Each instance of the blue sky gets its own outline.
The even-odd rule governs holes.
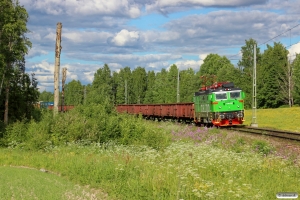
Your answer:
[[[239,59],[241,55],[239,53],[240,49],[248,39],[253,38],[260,44],[276,37],[267,44],[271,45],[275,42],[281,42],[286,46],[300,42],[300,26],[288,31],[289,29],[300,23],[299,0],[228,0],[224,1],[212,0],[69,0],[19,0],[20,4],[26,8],[29,14],[28,28],[32,31],[28,34],[33,46],[26,58],[26,72],[35,73],[39,83],[40,90],[53,91],[54,85],[53,81],[54,65],[54,50],[56,35],[56,22],[61,22],[63,26],[62,31],[62,43],[61,68],[67,67],[67,82],[74,80],[80,80],[82,84],[92,83],[94,73],[106,63],[112,71],[117,71],[124,67],[128,66],[132,69],[138,66],[145,67],[147,71],[152,70],[159,72],[163,68],[167,69],[170,65],[175,64],[182,70],[189,68],[198,71],[203,61],[208,54],[213,53],[233,59]],[[300,53],[300,44],[287,47],[291,54]],[[279,37],[275,36],[287,31],[287,32]],[[232,64],[236,64],[237,60],[232,60]],[[261,46],[261,52],[265,48]]]

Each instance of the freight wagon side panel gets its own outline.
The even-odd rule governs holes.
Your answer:
[[[120,112],[125,112],[131,114],[141,114],[145,117],[164,118],[169,119],[167,118],[180,119],[193,119],[194,117],[194,103],[190,102],[192,103],[183,103],[163,104],[142,104],[122,105],[118,105],[117,107],[117,111]]]
[[[154,105],[154,115],[158,117],[161,117],[161,105]]]
[[[194,118],[194,112],[193,103],[179,103],[181,104],[176,104],[176,116],[177,118],[188,119]]]

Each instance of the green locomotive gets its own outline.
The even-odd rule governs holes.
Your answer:
[[[203,87],[197,92],[195,94],[193,98],[195,114],[194,121],[198,124],[209,124],[217,126],[230,126],[239,125],[243,124],[244,120],[244,103],[245,93],[239,88],[235,88],[233,82],[218,82],[209,87]]]

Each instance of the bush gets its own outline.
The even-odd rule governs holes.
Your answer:
[[[268,155],[273,149],[274,148],[265,141],[259,141],[261,140],[257,141],[259,140],[255,141],[254,141],[252,146],[254,150],[264,155]]]
[[[27,140],[27,134],[28,124],[23,121],[18,121],[14,123],[7,126],[5,131],[3,135],[3,145],[6,146],[10,146],[14,147],[21,143],[22,143]]]
[[[6,146],[12,145],[15,147],[22,143],[22,148],[42,150],[50,147],[64,145],[71,143],[80,143],[84,142],[85,144],[98,143],[105,143],[110,141],[114,141],[120,144],[127,145],[131,145],[135,144],[142,145],[148,145],[157,149],[168,144],[170,138],[166,132],[158,128],[156,124],[148,123],[140,118],[129,115],[117,113],[108,106],[97,104],[92,104],[88,106],[79,106],[72,110],[65,113],[60,113],[54,117],[52,112],[46,110],[42,112],[42,115],[39,122],[33,119],[29,122],[17,122],[9,126],[6,130],[4,139]]]
[[[289,108],[291,106],[287,105],[283,105],[279,106],[279,108]]]

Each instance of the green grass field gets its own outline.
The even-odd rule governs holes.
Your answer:
[[[107,148],[91,147],[78,147],[60,148],[52,152],[44,153],[38,152],[34,154],[17,150],[0,150],[0,156],[1,164],[10,162],[21,165],[29,165],[38,168],[42,166],[62,174],[63,178],[33,170],[1,167],[1,191],[7,192],[0,194],[0,199],[67,199],[67,195],[73,195],[69,199],[94,199],[83,196],[82,191],[76,189],[66,178],[82,185],[90,185],[97,189],[104,189],[111,197],[119,199],[171,199],[228,199],[275,199],[276,192],[287,191],[300,191],[299,181],[300,177],[300,170],[290,163],[273,157],[262,157],[258,154],[248,151],[237,153],[215,147],[211,145],[216,139],[210,140],[209,138],[196,146],[193,142],[175,142],[163,151],[158,151],[145,147],[112,146]],[[215,136],[220,134],[214,132]]]
[[[62,177],[40,170],[24,167],[0,166],[0,192],[0,199],[6,200],[10,199],[23,200],[30,200],[35,199],[52,200],[75,199],[105,199],[106,195],[100,191],[96,191],[89,188],[76,185],[72,182]]]
[[[266,109],[258,109],[257,112],[257,123],[259,127],[274,128],[283,130],[287,130],[291,131],[300,132],[300,107],[293,107],[292,108],[288,108]],[[245,110],[245,123],[246,125],[250,125],[252,120],[252,110]]]
[[[164,199],[168,200],[179,199],[191,200],[196,199],[276,199],[276,193],[289,191],[300,192],[300,172],[299,168],[300,160],[296,155],[287,156],[286,152],[280,152],[265,140],[254,138],[245,137],[236,132],[230,132],[219,129],[209,129],[205,127],[196,127],[184,125],[179,126],[172,123],[146,123],[150,126],[162,126],[169,130],[174,140],[169,146],[158,150],[145,146],[131,146],[111,144],[95,144],[90,146],[71,144],[65,147],[57,147],[43,151],[25,151],[21,149],[0,149],[0,166],[27,166],[37,169],[43,168],[61,175],[47,174],[43,173],[38,170],[32,170],[28,172],[21,169],[17,172],[11,171],[16,169],[6,168],[0,168],[0,171],[5,170],[9,172],[0,173],[1,181],[1,189],[9,192],[0,194],[0,199],[12,199],[12,194],[18,199],[29,199],[34,196],[38,198],[49,191],[53,191],[43,199],[68,199],[67,194],[72,195],[69,199],[93,199],[83,195],[87,193],[81,191],[88,185],[96,191],[103,191],[107,194],[106,198],[119,199],[154,199]],[[74,184],[81,185],[80,189],[74,193]],[[282,145],[284,151],[288,149]],[[62,183],[65,187],[59,187]],[[88,193],[95,196],[93,192]],[[53,196],[53,192],[58,194]]]

